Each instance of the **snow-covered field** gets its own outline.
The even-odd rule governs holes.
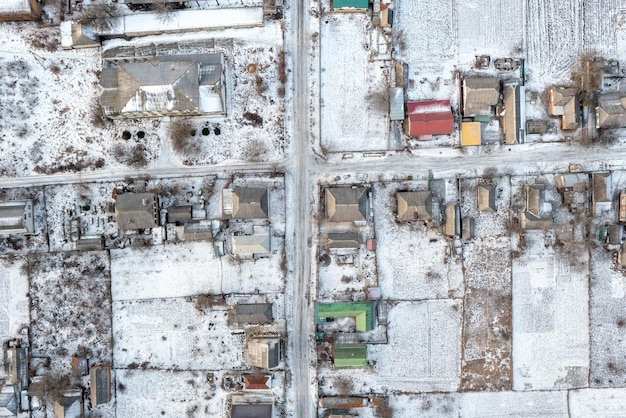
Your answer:
[[[17,337],[22,327],[26,327],[30,325],[29,290],[29,282],[28,277],[24,272],[24,266],[27,261],[25,257],[11,257],[0,257],[0,341],[5,341]]]

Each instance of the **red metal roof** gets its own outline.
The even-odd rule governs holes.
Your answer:
[[[453,118],[449,100],[431,100],[433,101],[411,102],[407,102],[407,107],[409,130],[409,136],[437,135],[442,134],[451,134],[453,130]]]

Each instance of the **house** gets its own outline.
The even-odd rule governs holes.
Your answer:
[[[592,191],[591,196],[592,208],[593,214],[598,214],[602,212],[606,212],[611,210],[612,202],[611,177],[611,173],[591,173],[592,179],[591,183]]]
[[[328,234],[328,239],[327,243],[326,248],[331,249],[357,249],[360,247],[360,243],[359,234],[356,232],[332,232]]]
[[[500,82],[498,78],[476,77],[468,77],[462,80],[463,100],[463,117],[478,117],[491,116],[493,112],[492,108],[499,102],[500,94]]]
[[[65,49],[72,49],[95,48],[100,47],[100,44],[97,40],[97,36],[87,27],[86,27],[80,22],[69,20],[61,22],[60,26],[61,38],[61,46]]]
[[[505,144],[509,145],[517,143],[525,143],[525,126],[524,122],[525,116],[525,91],[524,87],[516,83],[514,84],[508,84],[504,86],[504,105],[503,120],[503,124],[505,139]]]
[[[225,86],[223,56],[220,52],[194,55],[168,55],[153,57],[140,57],[110,58],[104,59],[99,82],[100,88],[100,100],[105,116],[112,119],[172,116],[224,115],[226,111],[225,106]]]
[[[6,381],[11,384],[16,384],[19,391],[28,389],[29,379],[28,375],[29,361],[29,351],[28,347],[6,347],[4,354],[4,361],[6,372]]]
[[[607,237],[606,241],[608,245],[615,246],[621,246],[624,240],[624,225],[609,225],[607,229]]]
[[[422,137],[422,139],[429,139],[433,135],[448,135],[452,133],[454,121],[449,100],[430,100],[432,101],[407,102],[407,135],[414,137]]]
[[[329,188],[325,189],[325,219],[330,222],[365,222],[367,214],[367,199],[365,189],[361,188],[356,188],[342,187],[340,188]]]
[[[400,222],[420,220],[425,222],[427,225],[431,221],[433,213],[433,197],[431,191],[414,191],[410,192],[396,192],[397,212],[397,220]]]
[[[461,238],[466,240],[474,238],[475,232],[475,222],[474,218],[467,218],[467,217],[461,219]]]
[[[333,347],[332,352],[333,364],[335,369],[346,369],[365,368],[367,365],[367,345],[359,341],[358,334],[350,333],[343,333],[333,335]]]
[[[549,113],[553,116],[561,116],[562,122],[561,126],[563,130],[575,130],[579,128],[577,113],[577,90],[574,88],[554,87],[550,89],[549,96]]]
[[[177,206],[171,206],[167,208],[167,222],[182,225],[192,220],[192,205],[179,205]]]
[[[246,353],[248,362],[251,366],[266,369],[276,368],[280,362],[282,354],[280,338],[274,337],[264,337],[262,338],[249,338],[247,344]]]
[[[552,208],[551,204],[545,201],[545,189],[540,185],[529,185],[523,186],[522,190],[525,200],[525,204],[520,214],[520,222],[522,229],[528,230],[547,229],[551,228],[553,223],[552,216]]]
[[[267,254],[271,254],[271,247],[270,226],[259,226],[255,225],[253,228],[253,235],[241,235],[237,233],[231,233],[231,253],[236,256],[249,256]]]
[[[272,404],[234,404],[231,408],[230,414],[230,418],[272,418]]]
[[[245,375],[244,380],[244,390],[267,390],[271,389],[271,376],[262,374],[251,374],[249,375]]]
[[[94,366],[90,368],[90,393],[91,403],[94,405],[104,404],[111,400],[111,391],[110,366]]]
[[[25,200],[23,201],[18,201],[0,202],[0,234],[23,233],[34,233],[34,217],[33,204],[32,200]]]
[[[332,0],[332,6],[334,11],[349,11],[360,12],[367,11],[369,6],[369,0]]]
[[[326,323],[326,318],[355,317],[355,328],[357,332],[366,332],[374,329],[375,323],[375,310],[376,304],[372,301],[366,302],[345,302],[323,303],[319,302],[315,304],[315,314],[316,324],[321,324]]]
[[[626,127],[626,97],[616,93],[599,95],[597,100],[596,115],[596,129],[615,128],[619,128]]]
[[[401,87],[390,87],[390,120],[395,121],[404,120],[404,89]]]
[[[477,207],[479,211],[484,212],[496,212],[495,193],[495,186],[492,184],[479,184],[477,190]]]
[[[273,313],[273,303],[254,303],[252,304],[237,304],[234,310],[234,313],[231,324],[244,325],[251,325],[268,324],[274,322]]]
[[[460,135],[461,146],[477,146],[481,145],[482,141],[481,122],[462,122],[461,125],[461,137]]]
[[[266,219],[269,215],[269,190],[265,188],[235,188],[231,189],[222,189],[222,213],[224,217],[235,219]]]
[[[35,0],[3,0],[0,4],[0,22],[17,21],[25,21],[38,20],[40,17],[40,4]]]
[[[61,395],[54,402],[54,414],[55,418],[80,418],[84,415],[84,410],[82,392],[80,389],[69,389],[62,391]]]
[[[158,212],[157,201],[155,195],[151,193],[124,193],[116,196],[115,214],[118,227],[123,230],[136,230],[153,228],[157,226]]]

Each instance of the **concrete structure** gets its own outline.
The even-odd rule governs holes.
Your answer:
[[[120,229],[125,230],[133,230],[153,228],[157,226],[158,212],[157,201],[155,195],[151,193],[124,193],[116,196],[116,203],[115,210],[116,220]]]
[[[596,111],[596,129],[621,128],[626,126],[626,97],[616,93],[611,94],[598,95]]]
[[[498,103],[500,95],[500,80],[495,78],[468,77],[462,80],[463,98],[463,116],[468,117],[491,116],[493,112],[492,108]]]
[[[430,100],[432,101],[410,102],[407,103],[407,135],[415,137],[428,137],[432,135],[447,135],[452,133],[454,121],[449,100]]]
[[[462,122],[461,127],[461,137],[460,135],[461,146],[478,146],[482,144],[481,123],[479,122]]]
[[[579,128],[577,113],[577,91],[575,88],[555,87],[550,89],[549,96],[549,111],[551,116],[560,116],[562,120],[561,126],[563,130],[574,130]]]
[[[525,205],[519,216],[521,227],[526,230],[547,229],[551,228],[553,224],[552,213],[552,207],[550,203],[545,202],[545,191],[542,185],[528,185],[521,188],[525,198]]]
[[[34,233],[34,217],[33,204],[32,200],[26,200],[24,201],[0,202],[0,234],[21,233]]]
[[[495,195],[495,186],[492,184],[479,184],[477,190],[477,207],[479,211],[484,212],[496,212]]]
[[[326,318],[353,317],[355,318],[356,331],[361,332],[366,332],[372,330],[375,325],[375,302],[346,302],[324,303],[315,303],[315,319],[317,324],[322,324],[326,322]]]
[[[0,0],[0,22],[17,21],[21,21],[38,20],[40,16],[40,4],[35,0]]]
[[[236,233],[231,234],[231,254],[238,256],[248,256],[266,254],[271,253],[271,247],[270,226],[253,226],[253,235],[240,235]]]
[[[400,192],[396,193],[397,211],[397,220],[400,222],[420,220],[425,222],[428,225],[432,219],[433,199],[431,191],[414,191],[412,192]]]
[[[107,366],[95,366],[90,368],[90,395],[92,404],[97,405],[106,403],[111,400],[111,391],[110,368]]]
[[[103,60],[103,67],[99,81],[101,105],[106,116],[111,119],[172,116],[222,115],[226,113],[225,102],[225,85],[223,56],[220,52],[194,55],[172,55],[153,57],[143,57],[109,58]]]
[[[250,338],[248,341],[246,350],[247,360],[251,366],[267,369],[275,368],[280,364],[281,356],[281,342],[280,338]]]
[[[225,218],[242,219],[266,219],[269,215],[269,190],[264,188],[235,188],[231,189],[222,189],[222,213]]]
[[[329,188],[325,189],[325,219],[330,222],[358,222],[366,220],[367,208],[367,201],[365,189],[357,188],[342,187],[340,188]]]
[[[251,304],[237,304],[234,310],[234,313],[231,324],[244,325],[252,325],[268,324],[273,322],[274,318],[273,319],[272,303],[255,303]]]

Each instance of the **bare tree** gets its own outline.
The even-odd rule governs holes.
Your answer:
[[[111,29],[113,24],[113,19],[121,15],[120,11],[115,4],[106,0],[100,0],[91,4],[89,7],[85,7],[84,11],[79,17],[80,20],[92,28],[98,31],[105,31]]]

